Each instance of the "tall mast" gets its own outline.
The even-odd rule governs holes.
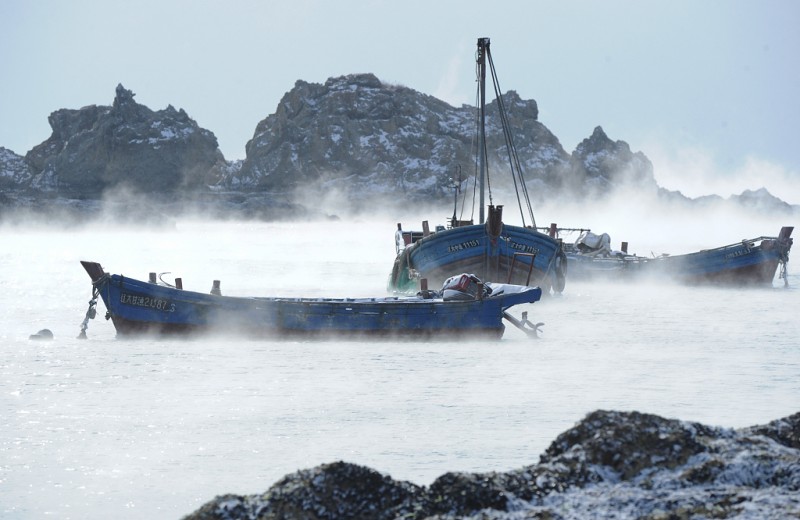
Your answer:
[[[478,46],[478,58],[477,56],[479,75],[480,97],[479,116],[480,120],[479,127],[479,137],[478,141],[479,151],[480,187],[480,200],[479,223],[482,224],[485,222],[484,214],[485,208],[485,189],[486,167],[485,114],[485,91],[486,69],[486,54],[489,50],[490,38],[478,38],[477,44]]]

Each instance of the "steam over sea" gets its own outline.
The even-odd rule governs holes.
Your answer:
[[[534,463],[555,437],[595,409],[638,411],[718,426],[741,427],[768,422],[800,411],[800,269],[790,255],[788,290],[776,279],[773,288],[743,290],[669,285],[579,284],[568,281],[565,294],[511,312],[529,311],[531,320],[545,322],[541,339],[535,341],[509,326],[500,342],[272,341],[230,337],[199,340],[118,339],[101,303],[84,340],[77,339],[92,287],[78,260],[96,260],[110,272],[146,279],[149,272],[166,272],[165,281],[181,276],[185,288],[207,292],[215,279],[222,280],[222,294],[272,296],[383,296],[394,256],[394,220],[347,220],[318,223],[264,223],[180,221],[166,227],[0,228],[0,416],[0,517],[20,519],[181,518],[220,493],[261,493],[289,472],[339,460],[365,465],[398,479],[426,485],[447,471],[505,471]],[[699,237],[674,227],[611,239],[631,241],[633,252],[687,252]],[[32,341],[28,336],[46,327],[54,333],[53,341]],[[706,247],[722,245],[729,239],[711,234],[702,236]],[[751,235],[776,234],[783,222],[777,221]],[[740,230],[734,239],[749,238],[749,230]]]

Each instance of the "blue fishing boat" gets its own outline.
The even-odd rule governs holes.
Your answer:
[[[588,228],[562,228],[552,223],[548,231],[562,241],[562,250],[566,255],[569,267],[569,275],[571,280],[579,281],[596,280],[613,280],[630,279],[641,274],[644,265],[653,258],[628,253],[628,242],[622,242],[620,249],[613,249],[611,245],[611,237],[606,233],[595,234]],[[569,241],[570,236],[575,239]]]
[[[643,272],[647,274],[663,275],[680,282],[690,284],[742,285],[771,285],[780,265],[779,278],[784,278],[784,284],[788,285],[786,270],[789,254],[793,241],[791,235],[794,227],[784,226],[777,237],[762,236],[715,248],[682,255],[661,255],[643,265]]]
[[[98,296],[107,308],[106,318],[111,320],[118,335],[165,334],[233,333],[259,337],[382,335],[400,338],[437,337],[441,338],[466,337],[503,337],[504,319],[535,337],[539,324],[528,322],[526,312],[518,319],[507,312],[511,306],[539,301],[541,294],[540,288],[505,284],[485,284],[473,275],[463,274],[450,278],[440,291],[422,291],[416,296],[372,298],[235,297],[221,295],[218,282],[213,283],[211,294],[183,290],[178,278],[174,286],[156,282],[155,272],[145,281],[105,272],[98,262],[81,261],[92,281],[93,293],[81,332],[83,338],[90,319],[95,318]]]
[[[629,253],[627,242],[623,242],[619,250],[612,250],[608,234],[593,234],[589,229],[557,228],[557,236],[577,232],[580,236],[572,243],[564,242],[563,247],[568,259],[571,280],[640,280],[644,278],[662,278],[687,284],[728,285],[771,285],[776,275],[787,283],[786,270],[792,243],[793,226],[783,226],[777,236],[761,236],[714,248],[686,254],[645,257]]]
[[[446,227],[442,224],[431,231],[427,222],[423,222],[422,231],[405,231],[400,223],[395,234],[396,256],[389,281],[389,289],[395,292],[416,292],[426,280],[431,285],[439,285],[453,273],[470,272],[487,281],[539,286],[546,291],[564,291],[567,260],[555,238],[537,230],[527,187],[513,142],[491,55],[489,38],[479,38],[477,60],[479,91],[477,157],[479,166],[475,181],[479,190],[479,221],[456,219],[457,207]],[[484,213],[488,174],[486,136],[486,82],[487,62],[497,94],[497,104],[509,159],[509,166],[516,190],[522,226],[508,225],[503,222],[503,206],[489,204],[487,219]],[[453,184],[456,207],[461,183],[460,179]],[[527,218],[522,206],[527,208]]]

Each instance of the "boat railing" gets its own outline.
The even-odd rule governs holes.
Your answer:
[[[447,228],[450,229],[461,227],[474,225],[474,221],[470,219],[471,220],[460,220],[453,218],[448,220],[449,227]]]
[[[739,242],[732,243],[714,248],[701,250],[700,252],[710,252],[723,250],[735,247],[743,246],[749,248],[756,247],[756,244],[760,245],[765,241],[776,241],[780,240],[779,237],[769,236],[759,236],[759,237],[748,239],[744,239]]]
[[[514,271],[518,257],[525,257],[530,258],[530,263],[528,267],[527,279],[525,285],[530,287],[530,282],[534,266],[534,262],[536,254],[535,253],[531,253],[515,252],[513,255],[511,264],[509,270],[507,283],[511,284]]]

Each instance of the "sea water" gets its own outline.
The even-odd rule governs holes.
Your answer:
[[[221,280],[223,294],[249,296],[383,296],[394,256],[394,221],[345,220],[329,222],[277,223],[181,221],[162,227],[118,228],[112,225],[65,229],[5,227],[0,230],[0,518],[181,518],[218,494],[259,494],[289,472],[340,460],[365,465],[398,479],[426,485],[447,471],[483,472],[506,471],[535,463],[554,438],[595,409],[637,411],[720,426],[739,427],[765,423],[800,411],[800,279],[789,264],[789,289],[777,278],[771,288],[731,289],[654,284],[569,284],[564,294],[512,309],[514,315],[527,310],[532,321],[545,323],[538,341],[509,326],[501,341],[276,341],[221,337],[200,340],[118,339],[101,303],[84,340],[77,339],[91,296],[91,283],[78,260],[99,261],[107,271],[143,279],[157,271],[166,282],[180,276],[186,289],[208,292],[214,280]],[[52,342],[28,338],[44,327],[54,332]]]

